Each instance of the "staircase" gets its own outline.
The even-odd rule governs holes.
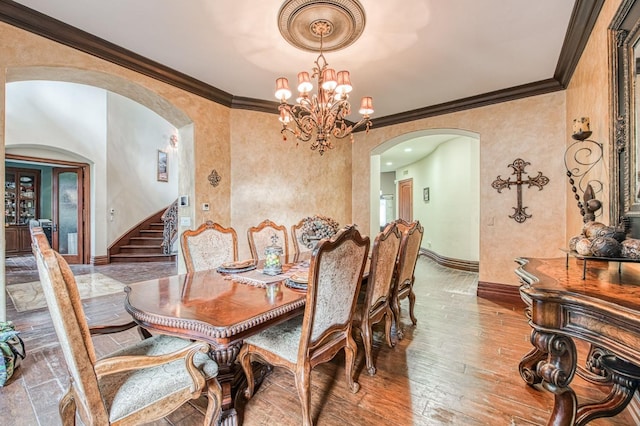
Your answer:
[[[177,253],[166,253],[163,244],[164,241],[165,223],[163,219],[167,210],[163,210],[151,216],[140,223],[126,233],[109,248],[109,257],[111,263],[154,262],[175,262],[177,258]]]

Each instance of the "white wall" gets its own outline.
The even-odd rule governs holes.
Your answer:
[[[112,242],[143,219],[165,208],[178,198],[178,165],[176,149],[172,148],[169,141],[170,136],[178,132],[173,126],[153,111],[129,99],[117,94],[108,92],[107,103],[108,107],[107,168],[108,181],[107,185],[106,216],[108,223],[108,242]],[[168,182],[157,181],[157,159],[158,149],[168,153]]]
[[[396,181],[413,178],[413,218],[420,221],[424,228],[422,247],[431,250],[441,256],[462,260],[479,261],[479,140],[470,137],[460,136],[441,144],[435,151],[426,157],[408,166],[396,170]],[[427,203],[423,199],[423,190],[426,186],[430,188],[430,199]]]
[[[6,153],[36,157],[90,163],[91,175],[91,251],[93,256],[106,254],[106,221],[100,219],[95,213],[104,208],[106,196],[106,144],[107,132],[106,111],[106,91],[92,86],[60,82],[44,81],[20,81],[6,84],[6,128],[5,147]]]
[[[177,198],[177,164],[174,153],[169,150],[169,183],[156,182],[156,163],[157,149],[166,149],[169,143],[169,135],[177,131],[151,110],[128,99],[96,87],[72,83],[48,81],[21,81],[6,84],[6,153],[36,157],[89,163],[91,171],[91,256],[103,256],[114,239],[143,218],[141,211],[154,213]],[[113,223],[109,220],[108,207],[114,206],[116,212]],[[132,214],[141,203],[144,207]]]

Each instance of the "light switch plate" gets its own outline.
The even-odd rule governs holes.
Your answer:
[[[210,209],[209,203],[203,203],[202,206],[202,210],[205,211],[209,211]]]
[[[190,217],[181,217],[180,220],[180,225],[186,227],[191,226],[191,221]]]

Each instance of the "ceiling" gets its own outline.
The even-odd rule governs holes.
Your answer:
[[[333,68],[350,70],[354,88],[351,97],[353,103],[362,96],[372,96],[374,100],[373,127],[379,118],[551,79],[556,76],[562,49],[572,18],[575,0],[359,0],[365,10],[366,22],[363,34],[351,45],[341,50],[324,54]],[[279,33],[276,19],[283,0],[108,0],[20,0],[16,2],[161,64],[236,97],[275,102],[273,94],[276,78],[284,76],[294,83],[298,71],[311,71],[316,54],[294,48]],[[355,112],[350,119],[359,120]]]

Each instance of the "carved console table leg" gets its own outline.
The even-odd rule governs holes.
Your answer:
[[[613,355],[609,354],[600,356],[600,365],[608,372],[613,383],[609,395],[603,400],[597,403],[591,404],[586,404],[579,406],[577,412],[576,425],[581,426],[596,418],[615,416],[625,408],[632,398],[640,383],[640,367],[634,365],[620,359]]]
[[[536,374],[542,378],[542,386],[555,395],[553,411],[547,425],[562,426],[573,425],[576,417],[577,403],[576,395],[569,385],[575,374],[577,359],[577,353],[575,345],[571,338],[558,334],[537,332],[532,338],[534,344],[540,351],[548,354],[546,362],[542,361],[537,364]]]
[[[611,383],[611,378],[600,362],[602,356],[610,354],[610,352],[591,344],[586,360],[585,368],[578,366],[576,373],[582,378],[595,384],[606,385]]]
[[[532,386],[542,381],[542,377],[537,374],[537,366],[539,362],[545,360],[547,357],[547,353],[534,346],[537,332],[534,329],[531,334],[531,342],[534,347],[532,350],[523,357],[519,365],[519,371],[522,378],[527,384]]]

